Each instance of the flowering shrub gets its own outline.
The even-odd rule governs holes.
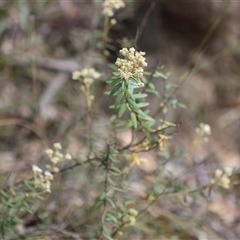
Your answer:
[[[116,49],[111,44],[108,33],[114,25],[118,23],[117,19],[119,11],[128,4],[120,0],[105,0],[102,4],[102,14],[99,18],[100,24],[96,26],[96,31],[94,50],[101,54],[101,61],[94,59],[90,63],[82,61],[82,67],[72,72],[72,80],[69,85],[76,87],[73,92],[83,97],[86,107],[77,110],[80,114],[70,115],[71,120],[75,123],[74,127],[80,129],[81,135],[72,140],[72,136],[68,139],[63,137],[72,127],[72,122],[64,131],[60,130],[56,133],[53,125],[51,140],[46,142],[45,154],[39,160],[37,164],[32,164],[31,175],[25,180],[11,184],[0,191],[0,219],[1,239],[47,239],[149,239],[181,239],[163,231],[167,226],[174,225],[174,233],[182,237],[176,223],[180,223],[189,213],[181,215],[175,208],[180,206],[182,212],[185,202],[181,199],[193,194],[191,201],[195,204],[194,193],[199,192],[204,196],[206,189],[210,192],[217,187],[225,191],[229,189],[236,183],[235,170],[231,168],[217,169],[206,183],[193,188],[192,182],[188,183],[174,175],[182,166],[187,154],[183,149],[178,149],[173,146],[175,138],[174,133],[182,126],[181,122],[168,122],[167,115],[169,109],[182,109],[187,107],[174,95],[180,84],[168,80],[169,75],[162,65],[152,69],[147,69],[146,53],[141,51],[135,46],[126,47],[123,43],[115,61],[109,64],[105,62],[109,53],[109,49]],[[211,128],[208,124],[200,123],[196,130],[197,135],[204,143],[208,142],[211,134]],[[27,215],[35,215],[37,231],[27,232],[23,218]],[[187,235],[184,239],[196,239],[189,235],[189,224],[192,229],[192,215],[189,219],[184,230]],[[144,166],[154,158],[154,170],[144,172]],[[101,122],[102,112],[102,105],[111,111]],[[173,170],[167,169],[166,165],[174,161],[180,162],[179,166],[174,165]],[[57,196],[59,202],[49,203],[49,199]],[[56,226],[61,221],[57,218],[63,217],[64,221],[63,227]],[[71,144],[75,146],[79,151],[75,154],[71,150]],[[52,237],[47,233],[53,229],[56,236]],[[163,91],[157,90],[156,83],[161,85]],[[198,228],[202,221],[198,221],[194,229]],[[98,26],[103,26],[100,37]],[[174,211],[168,209],[169,205],[174,206]],[[78,144],[77,138],[81,138],[82,144]],[[101,98],[107,99],[103,105]],[[66,146],[70,146],[68,151],[64,151]],[[35,132],[41,136],[41,130]],[[61,191],[65,191],[66,195],[61,195]],[[48,216],[48,212],[52,214],[52,218]],[[72,101],[66,106],[71,107]],[[154,99],[153,105],[149,99]],[[191,160],[187,159],[186,166]],[[104,23],[100,22],[104,16]],[[61,118],[65,114],[61,112]],[[58,142],[54,143],[56,138]]]

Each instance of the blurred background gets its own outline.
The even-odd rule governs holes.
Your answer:
[[[126,8],[118,12],[116,16],[118,23],[109,30],[113,46],[107,59],[103,60],[100,44],[103,25],[101,1],[56,0],[52,1],[39,0],[31,1],[22,1],[1,0],[0,5],[0,154],[1,187],[6,186],[6,181],[11,184],[31,176],[31,166],[44,164],[43,151],[54,142],[61,142],[68,151],[76,155],[84,153],[84,132],[81,121],[86,105],[84,97],[79,93],[79,87],[71,78],[71,72],[86,67],[94,67],[102,72],[102,78],[96,85],[96,93],[100,100],[95,106],[100,109],[98,119],[100,125],[109,121],[108,98],[99,96],[105,91],[104,80],[108,78],[111,72],[106,66],[106,62],[114,62],[122,43],[126,42],[131,46],[135,43],[138,50],[145,51],[149,71],[160,65],[165,65],[164,71],[171,73],[169,81],[173,82],[182,80],[177,93],[178,98],[187,105],[187,109],[173,109],[167,113],[166,119],[178,123],[182,121],[183,125],[174,136],[170,144],[172,149],[187,149],[188,154],[165,166],[177,178],[190,183],[193,179],[198,185],[207,184],[215,168],[231,167],[238,170],[240,163],[240,41],[240,2],[236,1],[136,1],[126,2]],[[223,194],[217,191],[210,197],[201,197],[196,205],[185,204],[189,207],[187,213],[169,204],[166,211],[177,216],[189,216],[187,223],[195,219],[198,224],[203,224],[215,239],[240,239],[240,227],[239,188]],[[49,212],[58,214],[53,222],[62,223],[67,216],[73,214],[66,206],[84,205],[85,198],[78,191],[89,191],[81,186],[88,181],[87,176],[79,177],[79,168],[73,175],[61,175],[58,180],[67,183],[57,187],[66,189],[60,199],[55,199],[54,193],[48,206]],[[195,130],[201,122],[208,123],[213,131],[208,142],[194,143],[198,136]],[[141,169],[144,175],[154,173],[157,159],[147,156],[151,159]],[[168,225],[171,218],[166,214],[155,217],[159,223]],[[26,226],[43,221],[37,216],[25,219]],[[197,233],[190,235],[181,235],[188,239],[206,239],[196,237]],[[178,227],[174,226],[166,232],[177,235]],[[76,181],[76,189],[70,189],[71,181]],[[76,196],[76,202],[70,203],[70,196]],[[104,138],[108,134],[96,128]],[[189,230],[187,226],[180,226],[187,234]],[[154,236],[152,232],[144,236]],[[139,35],[136,42],[137,31]],[[103,144],[100,140],[99,145]]]

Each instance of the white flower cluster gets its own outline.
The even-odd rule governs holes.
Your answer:
[[[54,150],[52,149],[47,149],[45,152],[50,159],[50,160],[53,164],[52,166],[48,165],[46,165],[46,168],[53,172],[59,172],[59,168],[55,166],[60,162],[71,160],[72,160],[72,156],[68,153],[68,154],[63,155],[60,150],[62,149],[62,147],[60,143],[54,143]]]
[[[115,63],[118,67],[118,71],[120,72],[122,78],[126,80],[130,78],[131,77],[138,80],[143,76],[143,71],[144,73],[143,67],[146,67],[147,65],[146,60],[145,62],[145,57],[142,57],[146,54],[143,52],[137,52],[134,48],[126,49],[128,48],[124,48],[119,52],[127,59],[117,58],[117,59]],[[144,84],[140,82],[140,86]]]
[[[208,142],[208,138],[207,136],[211,135],[211,128],[208,124],[202,123],[200,123],[198,128],[196,128],[196,130],[197,134],[201,137],[203,137],[203,140],[206,142]]]
[[[50,159],[50,160],[53,164],[52,166],[48,165],[46,165],[46,167],[48,170],[43,173],[43,170],[37,166],[35,165],[32,166],[32,168],[34,176],[34,183],[36,188],[41,188],[45,190],[47,192],[51,192],[50,187],[50,181],[54,180],[53,179],[53,174],[52,176],[51,172],[59,172],[59,168],[55,166],[57,165],[56,164],[62,161],[67,161],[72,159],[72,155],[68,154],[63,155],[60,150],[62,149],[62,147],[60,143],[54,143],[54,150],[50,149],[47,149],[46,152],[45,152]]]
[[[226,189],[229,189],[231,181],[231,177],[233,173],[233,172],[232,168],[227,167],[225,168],[223,169],[225,170],[218,169],[215,171],[214,176],[211,180],[211,184],[217,184],[217,185],[222,187]]]
[[[200,123],[198,128],[196,128],[196,132],[201,136],[207,135],[211,135],[211,128],[208,124]]]
[[[47,192],[51,192],[50,185],[50,181],[54,180],[53,179],[53,175],[48,171],[45,171],[43,174],[43,170],[37,166],[35,165],[33,165],[32,168],[34,176],[34,180],[35,188],[41,188],[45,190]]]
[[[103,9],[102,13],[107,16],[111,17],[114,16],[114,11],[125,7],[125,3],[121,0],[105,0],[102,5],[103,5]]]
[[[81,71],[74,71],[72,74],[72,79],[75,80],[83,80],[83,82],[87,85],[91,85],[95,78],[96,79],[97,79],[102,75],[93,68],[85,68]]]

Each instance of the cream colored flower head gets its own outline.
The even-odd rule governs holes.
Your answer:
[[[107,16],[111,17],[114,16],[114,11],[125,7],[125,3],[121,0],[105,0],[102,5],[103,5],[103,9],[102,13]]]
[[[86,84],[91,84],[94,80],[95,79],[101,78],[99,77],[102,75],[93,68],[85,68],[81,71],[74,71],[72,74],[72,79],[75,80],[84,80],[82,81]]]
[[[51,192],[50,185],[51,187],[50,181],[54,180],[53,179],[53,175],[48,171],[45,171],[43,174],[43,170],[37,166],[35,165],[33,165],[32,168],[34,176],[34,184],[35,188],[40,188],[46,191],[47,192]]]
[[[117,59],[115,63],[118,68],[119,73],[120,71],[121,78],[126,80],[130,78],[131,77],[138,80],[143,76],[143,71],[144,73],[143,67],[145,67],[148,65],[147,64],[144,57],[145,53],[136,51],[134,48],[126,49],[128,48],[123,48],[120,52],[125,58],[126,59],[118,58]]]
[[[231,168],[227,167],[225,168],[223,169],[225,170],[218,169],[215,171],[214,175],[211,180],[211,184],[217,184],[217,185],[226,189],[229,189],[231,184],[231,177],[233,173],[233,169]]]
[[[198,128],[196,128],[196,132],[201,136],[207,135],[211,135],[211,128],[208,124],[202,123],[200,123]]]

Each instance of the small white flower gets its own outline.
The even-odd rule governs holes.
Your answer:
[[[231,176],[233,173],[233,169],[229,167],[225,167],[224,170],[225,173],[229,176]]]
[[[72,160],[72,156],[70,154],[66,154],[65,157],[66,160]]]
[[[103,5],[103,9],[102,13],[107,16],[112,17],[114,15],[114,11],[125,7],[125,3],[121,0],[105,0],[102,5]]]
[[[48,149],[44,152],[50,157],[53,155],[53,150],[52,149]]]
[[[50,192],[49,193],[51,192],[50,186],[50,184],[51,186],[50,181],[46,181],[43,187],[44,189],[45,187],[46,192]]]
[[[44,171],[36,165],[33,165],[32,168],[33,172],[36,173],[41,173]]]
[[[54,143],[53,145],[55,149],[60,150],[62,149],[62,147],[60,143]]]
[[[57,167],[53,167],[52,171],[56,173],[59,172],[59,168]]]
[[[200,123],[198,128],[196,128],[196,132],[201,136],[211,135],[211,128],[208,124],[202,123]]]
[[[48,180],[53,180],[53,176],[49,171],[45,171],[45,179]]]
[[[94,81],[96,79],[100,78],[101,74],[98,72],[93,68],[85,68],[81,71],[76,71],[72,73],[72,76],[73,80],[78,80],[83,82],[85,86],[81,86],[80,89],[84,92],[86,91],[85,87],[86,87],[88,90]]]
[[[224,168],[224,170],[218,169],[215,171],[214,175],[211,180],[210,183],[213,184],[217,184],[217,185],[226,189],[229,189],[230,187],[231,181],[231,177],[233,172],[231,168]]]
[[[61,160],[57,157],[53,157],[52,159],[51,157],[51,162],[55,164],[56,164]]]
[[[56,150],[55,155],[58,159],[59,157],[59,161],[62,157],[63,159],[63,154],[57,151]]]
[[[80,76],[81,76],[81,72],[79,71],[74,71],[72,74],[72,79],[75,80],[79,80]]]
[[[111,26],[116,25],[117,21],[116,19],[112,18],[110,21],[110,24],[113,25]]]

